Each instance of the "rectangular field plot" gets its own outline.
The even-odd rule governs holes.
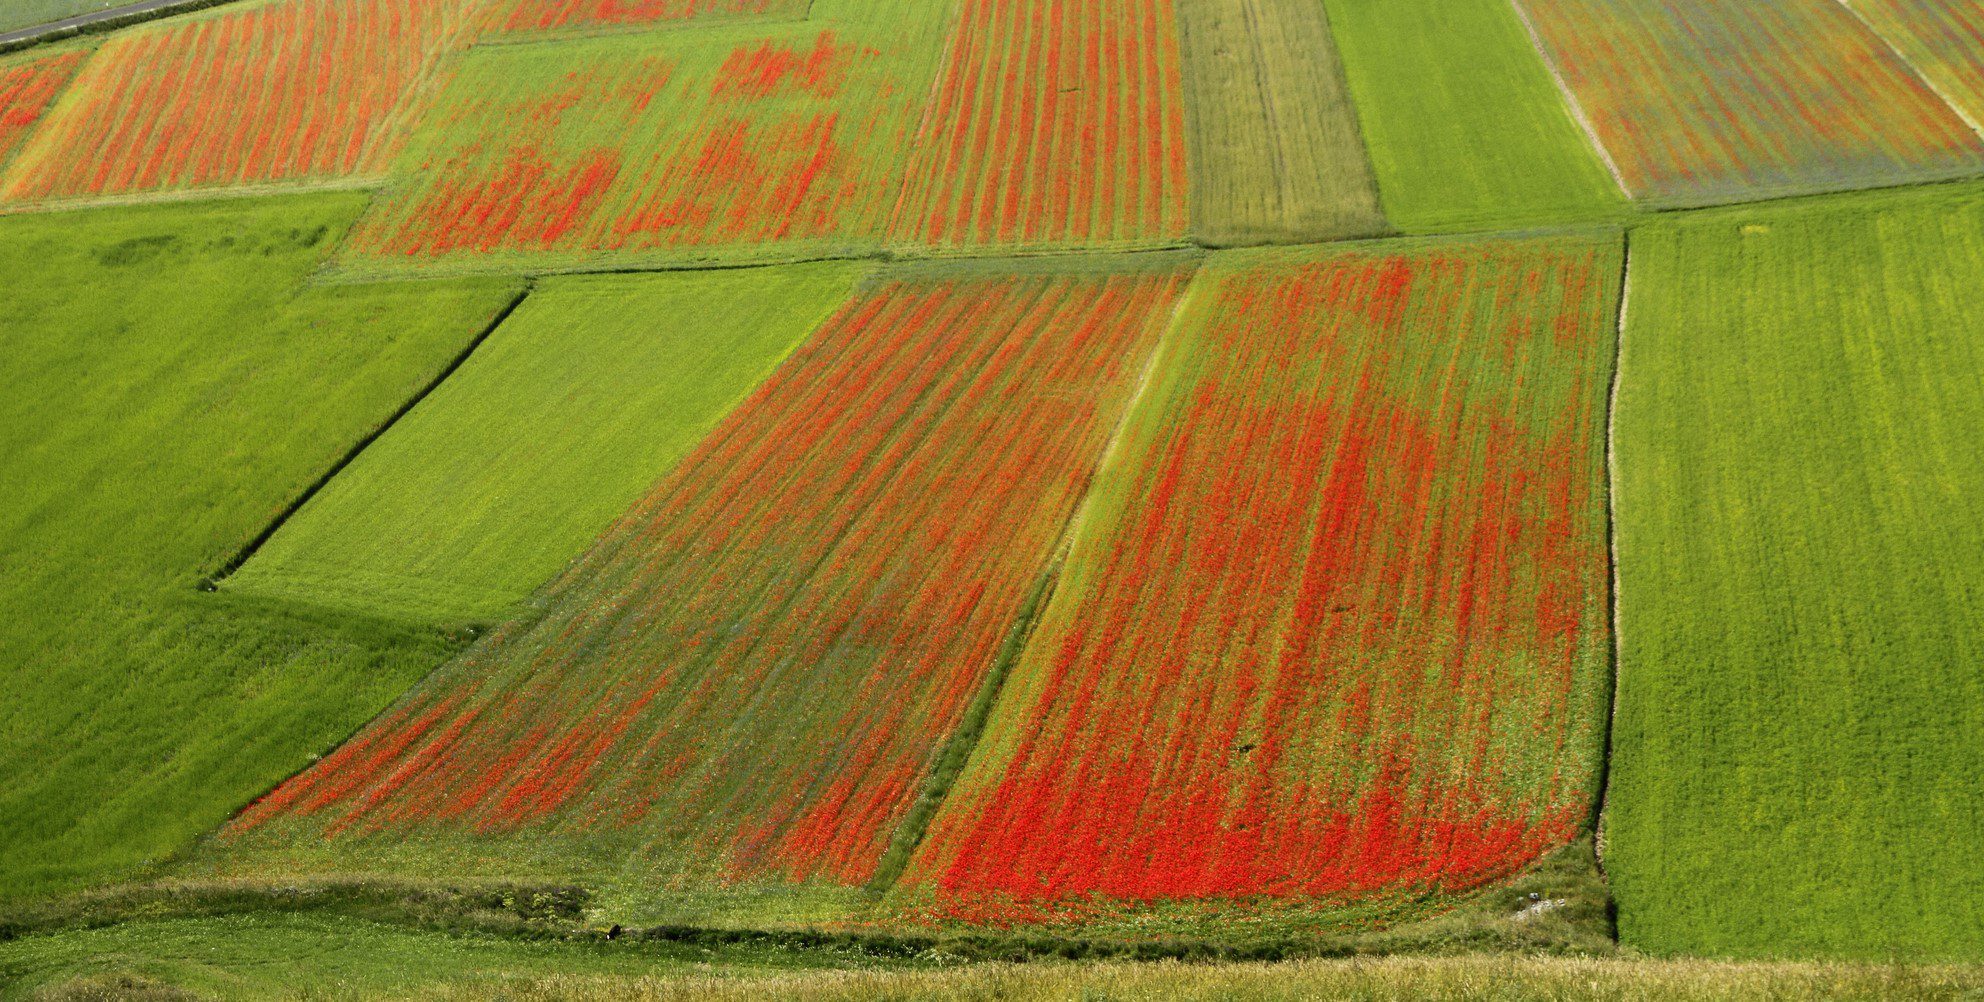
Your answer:
[[[533,33],[569,29],[573,30],[689,23],[699,24],[732,19],[803,19],[812,0],[496,0],[491,8],[491,27],[497,36],[510,33]]]
[[[1187,232],[1188,176],[1178,33],[1171,0],[965,0],[919,134],[890,231],[895,243],[968,246],[988,244],[1118,246],[1179,243]]]
[[[355,230],[344,263],[354,269],[441,264],[467,268],[551,267],[604,260],[772,259],[877,248],[901,178],[901,157],[940,42],[945,13],[933,5],[902,0],[863,8],[862,20],[665,32],[479,49],[466,58],[400,166],[402,177]]]
[[[0,59],[0,167],[4,165],[25,140],[57,95],[70,80],[89,53],[85,50],[76,49],[56,54]]]
[[[380,172],[398,148],[445,51],[466,43],[467,14],[462,0],[274,0],[148,25],[112,35],[72,83],[72,93],[37,133],[0,184],[0,198],[13,201],[120,194],[218,186],[336,179]]]
[[[750,884],[855,888],[870,879],[941,749],[1013,636],[1134,388],[1185,274],[1175,261],[1134,271],[997,275],[921,272],[891,277],[856,295],[550,590],[545,613],[498,632],[342,748],[248,809],[229,831],[241,867],[272,858],[314,865],[431,870],[474,858],[505,872],[584,872],[648,895]]]
[[[442,370],[518,293],[508,280],[308,286],[306,280],[365,201],[349,194],[24,214],[0,218],[0,385],[0,681],[0,899],[125,877],[170,856],[382,709],[454,649],[440,634],[195,589],[354,444]]]
[[[226,583],[228,589],[419,620],[499,619],[533,589],[551,579],[680,458],[846,296],[856,275],[852,268],[835,265],[630,277],[548,279],[456,373],[335,478]]]
[[[1510,873],[1575,836],[1591,818],[1609,680],[1604,428],[1621,250],[1617,234],[1549,240],[1428,244],[1215,257],[1202,273],[1120,445],[1102,472],[1059,582],[968,763],[897,888],[902,907],[978,921],[1084,921],[1121,906],[1195,899],[1372,903],[1460,891]]]
[[[1328,0],[1326,5],[1369,146],[1386,217],[1401,231],[1423,233],[1610,218],[1621,215],[1626,199],[1573,116],[1508,0],[1441,0],[1437,3],[1410,3],[1393,0]]]
[[[1324,8],[1310,0],[1237,0],[1231,3],[1184,2],[1176,9],[1183,50],[1190,162],[1192,233],[1200,239],[1222,245],[1379,234],[1387,228]]]
[[[1972,126],[1984,121],[1984,5],[1946,0],[1852,0],[1850,8],[1898,49],[1906,60],[1955,107],[1967,115]]]
[[[1824,0],[1727,4],[1713,0],[1516,0],[1634,196],[1657,206],[1692,206],[1824,191],[1904,184],[1984,172],[1984,142],[1925,82],[1844,5]]]
[[[1625,943],[1655,953],[1971,958],[1984,952],[1984,817],[1976,797],[1984,776],[1984,478],[1976,436],[1984,422],[1984,348],[1976,322],[1984,302],[1984,193],[1968,190],[1715,214],[1635,230],[1617,428],[1618,539],[1622,650],[1605,853]]]

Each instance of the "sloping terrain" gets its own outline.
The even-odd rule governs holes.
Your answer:
[[[659,921],[631,939],[914,958],[1084,955],[1228,957],[1423,947],[1970,958],[1980,951],[1978,706],[1977,339],[1984,22],[1969,4],[1916,0],[237,0],[0,58],[0,681],[0,933],[356,894],[370,911],[569,940]],[[49,893],[155,876],[164,887]]]
[[[1970,738],[1984,732],[1984,472],[1973,439],[1984,418],[1984,346],[1974,335],[1978,290],[1984,287],[1984,201],[1974,189],[1963,196],[1737,211],[1637,231],[1619,411],[1621,649],[1619,723],[1606,846],[1625,938],[1652,950],[1767,955],[1789,952],[1976,957],[1984,947],[1984,866],[1971,848],[1984,836],[1984,745]]]
[[[396,407],[440,372],[517,293],[510,280],[312,288],[301,284],[363,202],[348,195],[0,218],[0,323],[9,349],[0,355],[0,483],[0,658],[10,686],[0,726],[0,896],[119,875],[167,856],[377,711],[451,649],[439,633],[202,594],[195,586]]]

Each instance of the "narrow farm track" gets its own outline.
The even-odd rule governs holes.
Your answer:
[[[199,9],[215,5],[215,0],[142,0],[140,2],[88,13],[42,24],[0,33],[0,48],[11,47],[17,43],[32,42],[38,39],[71,35],[82,29],[107,22],[143,18],[147,15],[162,17],[186,10]]]

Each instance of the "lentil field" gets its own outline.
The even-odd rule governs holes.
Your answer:
[[[373,843],[389,853],[432,832],[455,836],[473,848],[516,841],[502,853],[526,855],[555,841],[599,839],[663,886],[810,882],[854,890],[873,877],[898,825],[920,792],[929,760],[959,724],[1035,595],[1088,479],[1133,390],[1184,273],[1163,268],[1114,273],[886,277],[853,298],[553,587],[544,613],[496,634],[331,756],[260,800],[230,826],[230,838],[246,845]]]
[[[1065,572],[973,755],[913,862],[905,883],[935,890],[939,909],[968,917],[1086,919],[1111,903],[1460,891],[1509,873],[1574,837],[1591,813],[1607,684],[1602,430],[1620,252],[1617,238],[1245,258],[1211,264],[1119,455],[1104,475]]]
[[[273,0],[121,33],[106,41],[72,82],[73,94],[34,135],[0,185],[0,199],[15,201],[86,197],[216,186],[328,180],[380,172],[405,139],[424,91],[435,82],[442,53],[464,42],[463,0]]]
[[[1976,174],[1984,169],[1984,139],[1844,4],[1815,2],[1732,4],[1696,0],[1516,0],[1633,196],[1662,207],[1696,206],[1815,192],[1902,184]]]
[[[1864,996],[1957,997],[1983,955],[1983,525],[1976,431],[1984,421],[1984,12],[1969,0],[187,0],[87,27],[14,33],[78,0],[0,4],[0,589],[0,996],[272,995],[939,992],[1222,991],[1227,963],[1404,952],[1840,960]],[[1465,965],[1417,975],[1464,998],[1530,997]],[[374,960],[265,957],[343,935]],[[1205,978],[1129,968],[1157,959],[1206,962]],[[1336,985],[1362,978],[1359,960],[1301,975]],[[1802,998],[1806,971],[1749,982]]]

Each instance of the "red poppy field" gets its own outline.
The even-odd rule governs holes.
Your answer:
[[[1602,437],[1621,255],[1617,239],[1577,239],[1392,251],[1285,254],[1210,266],[1118,457],[1098,483],[1094,512],[977,749],[899,887],[932,892],[941,914],[977,920],[1091,919],[1106,907],[1199,899],[1335,898],[1463,890],[1508,874],[1573,838],[1592,812],[1609,651]]]
[[[932,100],[926,109],[890,232],[895,241],[941,245],[1070,243],[1091,246],[1176,241],[1186,232],[1188,183],[1178,34],[1171,0],[964,0]]]
[[[0,166],[4,163],[23,141],[62,88],[73,76],[86,54],[81,51],[72,51],[52,56],[14,61],[0,65]]]
[[[399,841],[443,833],[484,840],[507,834],[542,843],[599,837],[632,853],[661,879],[861,885],[870,879],[926,780],[929,762],[964,717],[1037,589],[1188,272],[1169,267],[1120,272],[888,279],[852,300],[554,587],[546,617],[498,634],[318,765],[261,799],[229,828],[236,841]]]
[[[493,9],[493,30],[502,33],[541,32],[572,28],[627,27],[656,24],[671,24],[739,18],[766,18],[795,19],[804,16],[811,0],[504,0]]]
[[[1984,143],[1960,115],[1845,3],[1727,4],[1703,0],[1517,0],[1564,82],[1578,101],[1633,197],[1668,206],[1701,205],[1975,174],[1984,166]]]
[[[467,18],[461,0],[277,0],[121,33],[103,44],[71,83],[78,95],[37,131],[0,187],[0,198],[13,201],[112,195],[234,185],[331,180],[382,171],[404,140],[445,51],[466,43]]]

